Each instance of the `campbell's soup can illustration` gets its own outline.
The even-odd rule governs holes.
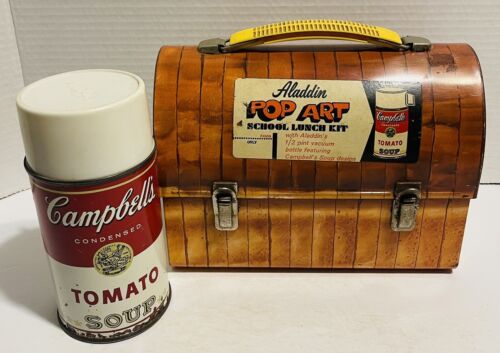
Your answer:
[[[415,96],[407,92],[407,90],[395,87],[385,87],[377,90],[375,96],[376,103],[375,122],[374,156],[386,159],[395,159],[405,157],[407,153],[409,118],[409,106],[415,105]]]
[[[18,114],[26,152],[25,167],[29,175],[42,237],[55,287],[58,319],[63,330],[72,337],[86,342],[107,343],[131,337],[150,327],[162,316],[169,304],[171,292],[167,274],[166,243],[156,164],[156,150],[152,134],[144,83],[138,76],[126,72],[111,70],[83,70],[60,74],[40,80],[24,88],[17,97]]]

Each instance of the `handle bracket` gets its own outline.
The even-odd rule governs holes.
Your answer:
[[[411,36],[406,36],[401,38],[403,45],[407,46],[406,50],[410,50],[416,52],[421,52],[430,50],[431,46],[431,42],[427,39],[423,37]]]
[[[213,39],[209,39],[201,41],[198,46],[198,50],[200,53],[207,54],[216,54],[223,53],[225,52],[224,47],[226,46],[227,40],[220,38],[211,38]]]

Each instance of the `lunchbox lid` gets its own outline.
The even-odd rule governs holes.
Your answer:
[[[479,63],[473,49],[464,44],[431,44],[419,38],[415,47],[395,32],[379,27],[344,21],[310,20],[283,22],[241,31],[227,40],[206,42],[199,47],[163,47],[158,56],[155,80],[154,105],[154,129],[158,152],[159,179],[162,197],[213,197],[215,182],[225,182],[237,187],[232,189],[238,198],[261,199],[271,198],[288,199],[394,199],[398,194],[398,184],[407,182],[417,185],[420,198],[476,198],[480,178],[484,151],[485,125],[484,92]],[[234,157],[233,142],[236,137],[233,123],[235,88],[239,81],[255,84],[248,79],[317,80],[360,82],[371,81],[379,70],[385,70],[385,80],[420,84],[417,98],[396,89],[372,94],[401,95],[389,102],[385,96],[378,99],[390,110],[403,101],[408,105],[420,103],[421,123],[416,133],[419,143],[414,160],[402,163],[389,159],[383,160],[369,159],[356,162],[270,159]],[[334,46],[330,51],[312,52],[249,52],[248,46],[293,38],[344,37],[351,34],[348,38],[383,45],[364,51],[335,52]],[[377,107],[371,106],[373,116]]]

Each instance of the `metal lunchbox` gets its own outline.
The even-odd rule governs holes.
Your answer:
[[[291,268],[418,269],[452,269],[458,264],[469,203],[477,194],[483,158],[485,133],[485,106],[483,85],[479,62],[472,48],[466,44],[437,44],[420,37],[401,37],[396,32],[380,27],[346,21],[324,20],[302,20],[282,22],[248,29],[233,34],[228,40],[216,39],[201,42],[199,46],[162,46],[157,60],[154,99],[154,132],[158,150],[159,179],[163,200],[170,264],[177,267],[268,267]],[[365,45],[348,46],[332,45],[257,46],[272,42],[311,38],[329,38],[362,41]]]

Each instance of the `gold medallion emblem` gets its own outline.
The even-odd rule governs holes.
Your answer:
[[[385,130],[385,132],[386,136],[390,138],[394,137],[396,134],[396,129],[392,127],[390,127]]]
[[[93,261],[95,269],[100,273],[107,276],[112,276],[117,275],[125,271],[131,264],[133,257],[133,249],[128,244],[120,242],[117,242],[108,244],[100,248],[94,255]]]

